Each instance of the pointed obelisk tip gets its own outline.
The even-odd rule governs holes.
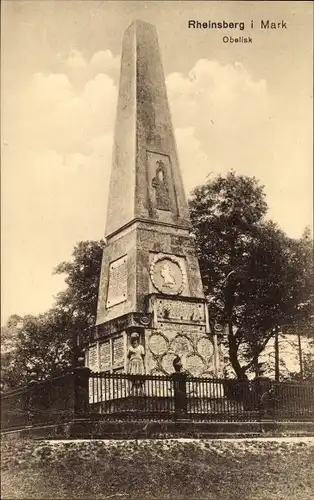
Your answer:
[[[155,30],[156,29],[155,25],[152,24],[145,21],[138,19],[134,19],[136,20],[133,20],[129,27],[127,29],[131,28],[133,25],[135,29],[138,29],[142,27]]]

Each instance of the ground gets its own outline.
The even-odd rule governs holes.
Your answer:
[[[55,441],[32,441],[3,438],[2,443],[2,499],[72,499],[167,500],[239,500],[309,500],[313,498],[314,484],[314,438],[300,438],[217,440],[154,440],[110,441],[101,440]]]

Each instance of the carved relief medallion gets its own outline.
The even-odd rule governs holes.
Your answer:
[[[168,352],[170,353],[165,354],[162,359],[162,367],[167,374],[170,374],[174,372],[173,361],[175,357],[175,356],[172,352]]]
[[[164,254],[157,254],[153,260],[150,267],[150,274],[152,282],[156,289],[162,293],[177,295],[182,293],[186,280],[186,274],[182,266],[180,259],[175,256],[166,255]]]
[[[187,337],[183,335],[177,335],[172,341],[170,345],[171,350],[177,355],[181,356],[190,353],[192,353],[194,349],[190,339]]]
[[[167,353],[168,347],[167,342],[165,336],[164,336],[159,333],[155,333],[150,336],[149,341],[149,347],[151,351],[154,355],[159,356],[163,355]]]
[[[206,368],[202,359],[198,354],[193,354],[189,356],[187,356],[186,363],[186,369],[190,372],[192,376],[199,376]]]
[[[200,338],[197,343],[197,349],[198,353],[202,356],[203,359],[208,360],[213,356],[214,351],[214,347],[212,343],[209,338],[204,336],[205,337]]]

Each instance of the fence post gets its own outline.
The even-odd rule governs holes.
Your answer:
[[[28,384],[25,396],[24,405],[25,410],[27,415],[27,421],[28,425],[32,425],[43,418],[42,410],[38,396],[37,386],[38,384],[36,380],[31,380]]]
[[[182,418],[186,417],[187,413],[187,399],[186,384],[187,374],[179,372],[175,372],[172,376],[173,377],[174,389],[175,414],[176,418]]]
[[[74,415],[81,415],[88,412],[89,402],[89,378],[91,370],[86,367],[78,367],[73,370],[74,378]]]

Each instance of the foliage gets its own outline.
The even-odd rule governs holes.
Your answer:
[[[314,383],[314,343],[312,347],[313,349],[312,353],[306,353],[303,357],[303,380]]]
[[[75,247],[72,256],[72,261],[59,264],[54,272],[66,275],[65,281],[67,288],[58,294],[54,307],[47,312],[36,316],[27,315],[23,317],[15,315],[10,317],[3,331],[5,341],[2,345],[2,383],[5,389],[22,385],[32,379],[41,380],[50,376],[57,376],[66,370],[73,361],[73,357],[78,355],[77,342],[78,334],[85,334],[90,327],[94,325],[96,315],[97,297],[103,242],[91,241],[79,242]]]
[[[309,349],[305,352],[301,352],[302,362],[302,373],[298,372],[291,372],[286,375],[285,379],[291,381],[304,381],[314,383],[314,339],[310,339],[309,344]]]
[[[54,271],[55,274],[66,274],[65,281],[68,287],[57,295],[56,307],[71,318],[72,329],[74,329],[78,332],[83,332],[94,326],[96,317],[98,289],[99,284],[102,254],[104,244],[103,241],[84,241],[78,243],[74,248],[71,262],[61,262]]]
[[[266,220],[267,206],[263,189],[255,178],[239,176],[230,171],[225,177],[219,176],[194,190],[190,203],[190,212],[198,249],[200,267],[206,294],[209,300],[211,316],[217,322],[225,326],[225,334],[222,341],[227,346],[230,360],[237,377],[245,379],[247,370],[254,369],[257,375],[260,370],[259,356],[274,333],[275,327],[299,324],[308,327],[313,289],[313,266],[311,249],[312,243],[307,233],[300,241],[289,238],[272,221]],[[239,360],[242,356],[244,363]]]
[[[12,326],[12,317],[10,320],[12,337],[14,335],[15,340],[13,349],[5,354],[4,361],[2,365],[2,382],[5,388],[12,388],[26,384],[30,379],[41,380],[49,376],[56,376],[62,373],[69,364],[71,349],[70,339],[68,337],[68,317],[60,311],[52,308],[51,310],[36,317],[29,315],[18,318],[18,323]]]

